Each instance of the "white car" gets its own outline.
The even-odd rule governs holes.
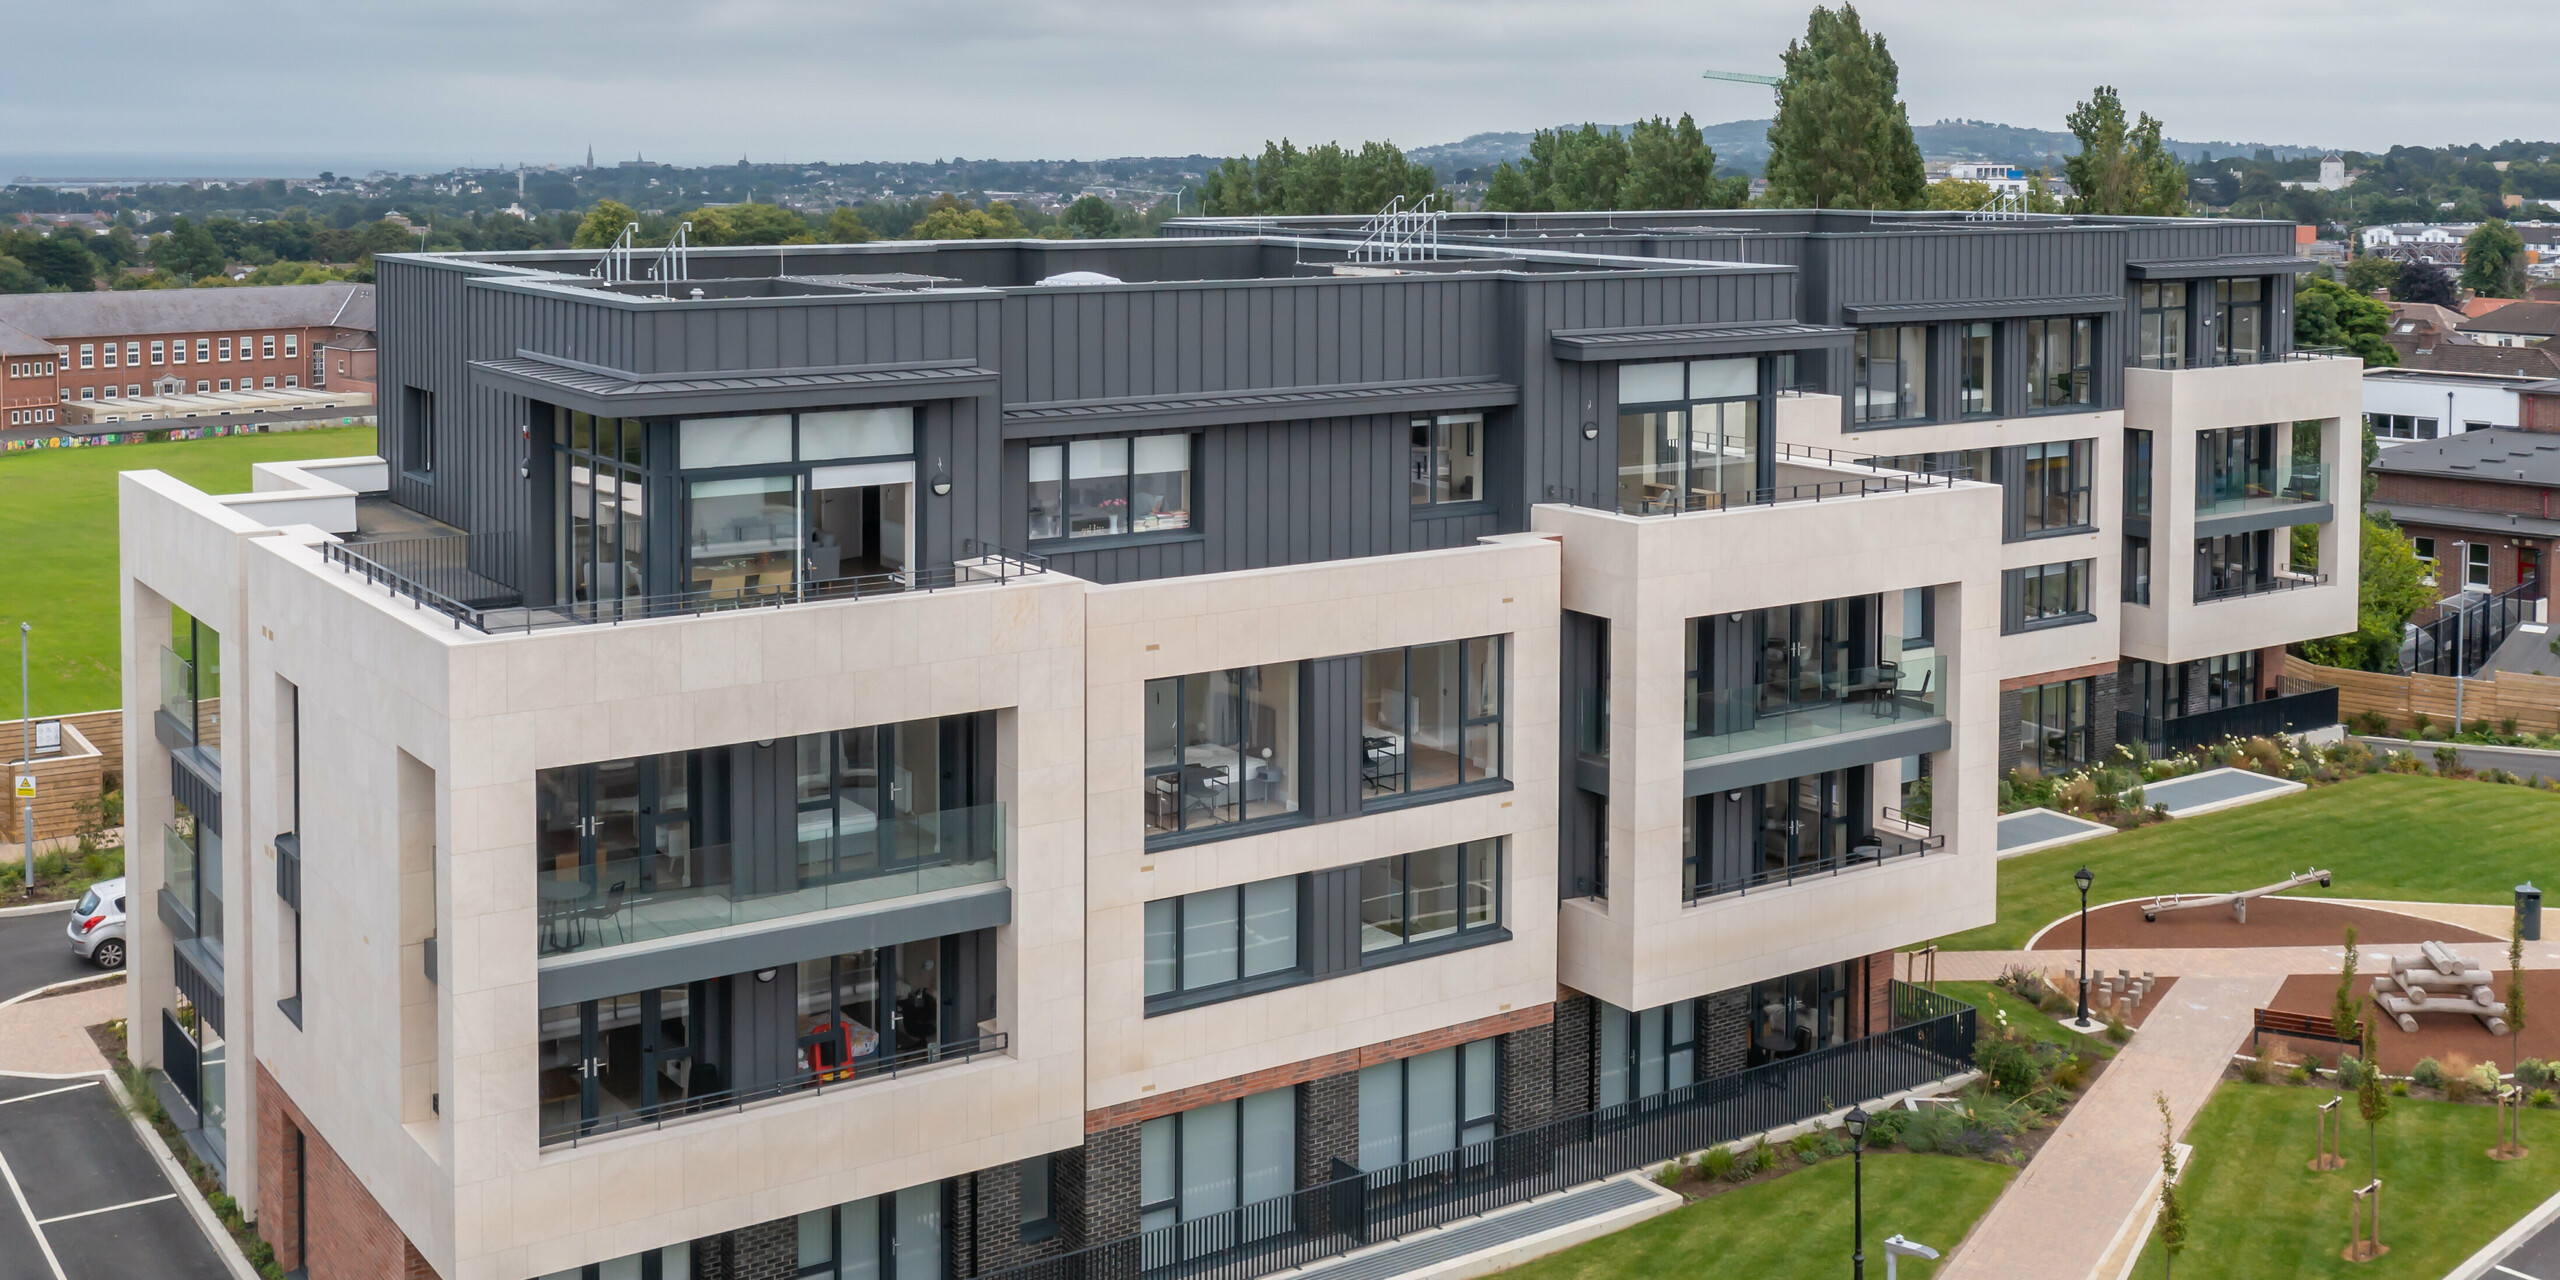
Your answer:
[[[93,885],[76,905],[66,929],[74,953],[102,969],[113,970],[122,968],[126,961],[125,880],[119,878]]]

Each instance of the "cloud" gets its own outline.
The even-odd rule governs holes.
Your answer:
[[[12,20],[13,43],[49,54],[20,61],[0,87],[0,110],[35,125],[45,150],[94,153],[255,152],[564,161],[584,152],[674,160],[1024,158],[1246,152],[1271,137],[1436,143],[1481,131],[1690,111],[1706,122],[1765,115],[1770,98],[1759,86],[1700,80],[1704,68],[1772,73],[1807,11],[1804,3],[1670,3],[1653,0],[1242,0],[962,0],[925,4],[848,0],[454,0],[434,5],[257,0],[245,9],[177,0],[121,0],[106,7],[35,5]],[[2093,83],[2113,83],[2179,138],[2378,147],[2503,139],[2560,120],[2560,81],[2540,76],[2377,76],[2342,82],[2323,70],[2366,63],[2386,43],[2401,70],[2474,66],[2474,38],[2462,23],[2408,22],[2406,4],[2367,0],[2158,0],[2138,5],[1871,0],[1861,12],[1892,44],[1913,118],[1967,117],[2052,128]]]

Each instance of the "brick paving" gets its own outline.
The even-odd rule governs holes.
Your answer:
[[[2112,1252],[2121,1224],[2138,1223],[2158,1160],[2159,1120],[2153,1093],[2166,1092],[2180,1137],[2249,1036],[2253,1010],[2269,1003],[2287,975],[2337,971],[2338,946],[2089,951],[2093,971],[2174,974],[2180,978],[2155,1011],[1940,1271],[1940,1280],[2004,1280],[2026,1276],[2110,1280],[2123,1254]],[[1937,960],[1940,979],[1988,980],[2015,963],[2057,968],[2078,962],[2077,952],[1943,952]],[[2432,904],[2365,904],[2419,915],[2442,911],[2474,929],[2491,921],[2477,909],[2455,912]],[[2560,939],[2526,944],[2527,968],[2560,968]],[[2390,946],[2360,948],[2362,971],[2373,972]]]

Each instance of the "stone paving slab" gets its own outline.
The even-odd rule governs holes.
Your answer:
[[[126,1015],[126,993],[122,983],[114,984],[0,1007],[0,1071],[42,1075],[70,1075],[103,1071],[108,1065],[85,1030],[88,1026]]]

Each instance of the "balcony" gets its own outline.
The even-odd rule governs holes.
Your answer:
[[[2194,599],[2198,604],[2267,595],[2327,585],[2330,579],[2328,574],[2279,570],[2264,575],[2228,571],[2216,572],[2200,564],[2197,571]]]
[[[2326,504],[2329,500],[2328,468],[2322,463],[2286,461],[2273,466],[2233,472],[2199,473],[2196,488],[2196,515],[2200,522],[2211,518]]]
[[[1003,881],[1004,875],[1005,805],[992,803],[881,821],[866,816],[859,830],[805,822],[796,848],[779,850],[722,844],[642,852],[636,848],[606,849],[592,860],[537,854],[540,956],[563,955],[589,947],[642,942]]]
[[[454,628],[490,634],[527,633],[559,627],[679,617],[816,602],[845,601],[1002,584],[1046,574],[1045,559],[964,540],[964,558],[944,566],[785,584],[690,590],[658,595],[631,594],[555,604],[526,603],[521,593],[490,575],[513,572],[520,559],[515,538],[454,532],[423,537],[323,544],[323,561],[387,590],[393,597],[449,617]]]
[[[1617,490],[1605,493],[1548,485],[1545,501],[1638,517],[1700,515],[1775,506],[1848,500],[1876,495],[1951,488],[1958,478],[1895,470],[1873,464],[1861,454],[1783,442],[1764,445],[1746,436],[1693,437],[1690,465],[1621,467]],[[1735,477],[1749,475],[1762,448],[1773,456],[1773,485],[1757,487]]]
[[[1684,756],[1689,762],[1895,727],[1904,722],[1946,716],[1947,657],[1933,653],[1899,662],[1808,672],[1782,686],[1753,686],[1712,691],[1700,696],[1698,729],[1687,734]]]
[[[1009,1052],[1009,1036],[1001,1032],[988,1032],[971,1039],[946,1042],[896,1055],[880,1054],[857,1058],[844,1065],[814,1069],[804,1066],[773,1083],[745,1089],[711,1089],[703,1092],[636,1105],[622,1098],[609,1099],[610,1105],[595,1107],[596,1114],[583,1117],[547,1098],[538,1136],[541,1147],[571,1147],[607,1135],[664,1128],[668,1123],[695,1117],[742,1112],[754,1105],[801,1094],[820,1095],[913,1075],[918,1072]],[[617,1065],[601,1055],[595,1060],[599,1094],[611,1093]],[[681,1091],[663,1082],[658,1087],[661,1093]],[[708,1078],[708,1073],[688,1072],[685,1079]]]

